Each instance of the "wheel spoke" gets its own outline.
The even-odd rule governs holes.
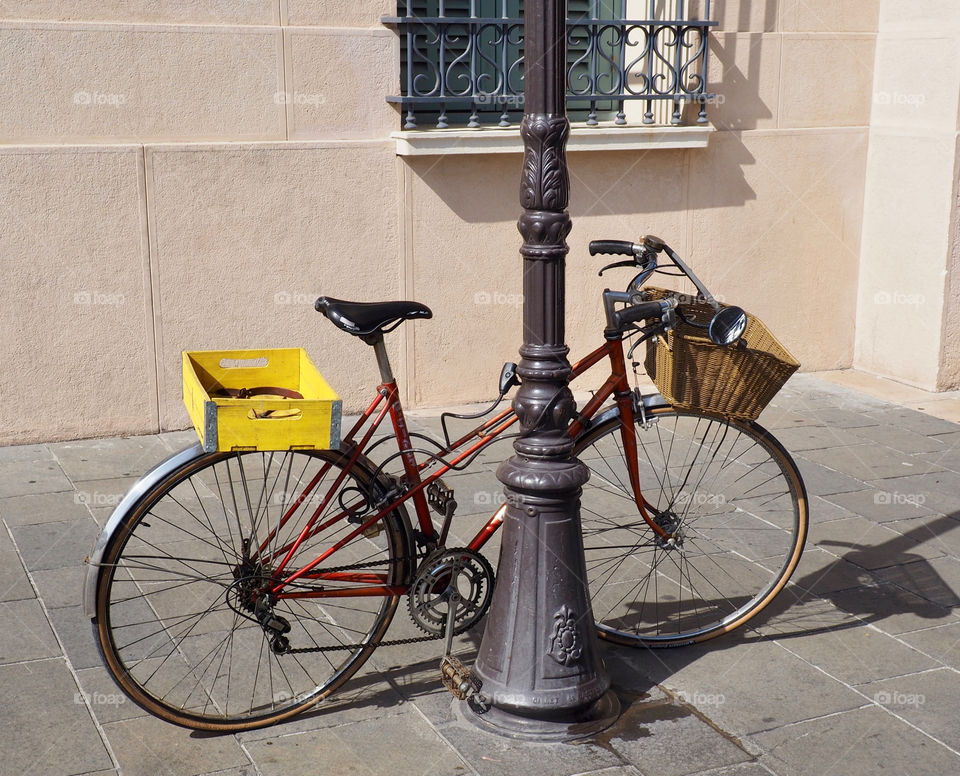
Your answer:
[[[648,413],[651,428],[636,424],[639,478],[644,500],[656,508],[652,517],[670,536],[660,538],[638,513],[632,490],[624,475],[628,470],[617,417],[589,432],[578,444],[577,453],[591,469],[591,478],[583,490],[581,515],[591,599],[601,635],[623,643],[668,646],[708,638],[726,631],[728,623],[745,621],[763,608],[794,570],[806,531],[806,502],[801,493],[802,481],[790,457],[758,426],[662,407]]]
[[[317,504],[327,498],[331,515],[370,490],[369,469],[356,465],[332,490],[349,458],[338,452],[289,451],[284,453],[242,452],[203,455],[185,465],[142,497],[123,532],[119,532],[105,550],[97,594],[99,634],[109,670],[133,698],[165,719],[184,725],[222,730],[240,730],[268,724],[332,692],[360,668],[382,636],[397,606],[397,596],[342,595],[352,588],[369,588],[369,582],[322,578],[302,580],[288,589],[336,590],[336,599],[272,598],[273,568],[280,546],[293,551],[286,574],[300,568],[355,529],[345,518],[308,535],[299,546],[297,540]],[[322,566],[381,575],[390,587],[403,582],[406,519],[394,511],[381,519],[382,530],[375,538],[359,535],[330,555]],[[316,481],[311,493],[286,521],[281,520],[295,499]],[[258,543],[269,537],[268,546],[262,554]]]

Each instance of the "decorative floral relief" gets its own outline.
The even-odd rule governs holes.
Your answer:
[[[571,666],[582,657],[582,645],[577,625],[577,615],[565,604],[554,616],[555,620],[551,640],[551,646],[548,654],[563,666]]]

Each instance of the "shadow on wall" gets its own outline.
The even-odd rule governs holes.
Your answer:
[[[640,214],[675,213],[694,208],[729,207],[741,205],[757,197],[744,178],[743,167],[754,164],[756,160],[741,143],[715,143],[713,147],[701,149],[653,149],[633,151],[574,152],[568,158],[571,187],[569,212],[573,218],[610,215],[633,216]],[[451,211],[465,223],[514,223],[520,213],[519,196],[521,158],[518,153],[488,156],[450,156],[442,158],[408,158],[405,162],[414,179],[412,198],[409,194],[407,202],[417,220],[427,221],[446,211]],[[710,154],[717,156],[710,162],[711,174],[722,178],[723,186],[699,186],[697,178],[698,167]]]
[[[761,74],[773,69],[773,65],[763,56],[769,51],[761,34],[752,34],[716,36],[710,39],[710,80],[708,91],[717,95],[716,102],[708,114],[716,129],[733,131],[757,128],[761,120],[773,118],[773,113],[760,94]]]

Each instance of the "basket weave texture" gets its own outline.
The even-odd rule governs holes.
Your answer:
[[[644,367],[662,395],[674,406],[744,420],[755,420],[800,365],[758,318],[748,314],[747,327],[739,344],[719,347],[708,338],[706,331],[678,320],[674,330],[648,341]],[[648,299],[657,300],[669,297],[680,297],[682,311],[686,317],[700,323],[709,323],[715,311],[707,302],[664,289],[648,288],[644,290]]]

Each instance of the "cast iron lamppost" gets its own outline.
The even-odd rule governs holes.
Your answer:
[[[620,708],[601,665],[587,588],[579,509],[580,492],[589,477],[587,468],[572,456],[572,442],[565,431],[577,409],[568,385],[571,372],[564,340],[566,237],[572,226],[567,212],[569,180],[565,153],[570,124],[566,116],[566,0],[526,0],[524,57],[525,113],[521,131],[525,146],[520,197],[523,212],[519,220],[524,271],[524,340],[518,372],[523,381],[513,405],[521,423],[521,435],[515,442],[515,456],[500,466],[498,477],[505,487],[507,503],[497,584],[474,672],[483,687],[471,705],[473,722],[509,736],[554,740],[581,737],[605,728],[616,719]]]

